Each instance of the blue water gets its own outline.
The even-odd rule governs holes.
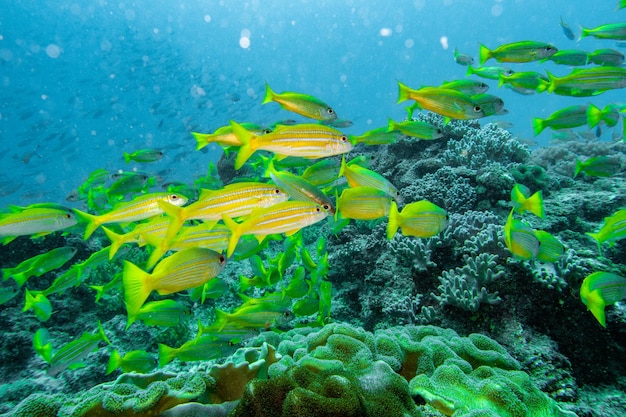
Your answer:
[[[3,151],[0,155],[0,206],[52,201],[61,203],[94,169],[123,170],[134,169],[160,175],[164,181],[190,181],[206,173],[208,162],[218,160],[222,151],[213,145],[204,152],[196,152],[191,130],[210,132],[232,120],[269,124],[294,116],[273,104],[261,105],[265,80],[277,91],[295,91],[315,95],[333,106],[340,117],[355,124],[345,132],[356,134],[385,125],[389,116],[399,120],[405,117],[404,104],[397,104],[397,80],[415,88],[464,77],[466,68],[453,62],[454,47],[477,58],[479,41],[492,49],[503,43],[525,40],[547,41],[562,49],[616,48],[615,42],[586,38],[579,41],[566,39],[559,24],[561,16],[579,35],[579,24],[588,27],[623,20],[625,11],[615,11],[617,1],[434,1],[292,1],[288,2],[198,1],[49,1],[43,2],[2,0],[0,19],[0,135]],[[547,117],[551,112],[573,104],[591,102],[599,106],[622,100],[623,91],[612,92],[587,100],[544,94],[521,96],[497,86],[497,82],[489,80],[490,92],[503,98],[509,115],[488,117],[484,122],[503,120],[514,124],[510,130],[522,139],[532,139],[531,117]],[[150,165],[124,164],[122,153],[150,147],[164,150],[166,157]],[[548,70],[563,76],[570,68],[548,64],[510,64],[515,70]],[[547,144],[551,134],[547,131],[536,138],[539,145]]]

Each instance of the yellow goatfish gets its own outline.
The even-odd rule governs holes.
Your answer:
[[[273,132],[259,136],[254,134],[232,120],[233,131],[243,144],[239,150],[235,163],[235,169],[240,169],[256,150],[265,150],[275,153],[279,160],[287,156],[293,156],[311,159],[316,159],[346,153],[352,150],[353,146],[346,135],[336,129],[326,126],[317,124],[279,125]]]
[[[142,220],[164,213],[158,202],[163,201],[178,206],[182,206],[187,202],[187,198],[179,194],[161,193],[153,193],[140,196],[129,202],[118,203],[111,211],[99,216],[90,214],[74,209],[79,218],[87,223],[84,235],[84,240],[88,239],[91,235],[100,225],[108,223],[122,223]]]
[[[224,267],[226,260],[224,256],[209,249],[195,247],[178,252],[166,258],[157,264],[153,272],[149,273],[144,271],[129,261],[124,261],[123,279],[124,297],[130,322],[135,317],[153,289],[161,295],[165,295],[200,286],[218,275]]]
[[[224,223],[231,230],[231,234],[227,251],[227,257],[231,256],[239,240],[242,235],[253,234],[260,243],[267,235],[272,234],[284,233],[288,236],[307,226],[311,225],[320,221],[328,216],[328,212],[317,204],[311,202],[293,201],[287,201],[268,208],[258,210],[254,212],[243,222],[239,224],[235,222],[227,215],[223,216]]]

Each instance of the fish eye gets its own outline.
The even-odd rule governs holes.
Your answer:
[[[502,73],[506,76],[511,76],[514,72],[515,71],[509,69],[509,70],[502,71],[504,72]]]
[[[482,110],[482,108],[481,107],[477,105],[478,106],[474,106],[474,108],[473,108],[476,113],[483,111]]]
[[[546,51],[550,51],[554,50],[554,47],[550,45],[546,46],[545,49]]]
[[[275,194],[280,194],[281,192],[281,190],[277,188],[275,188],[274,191]]]
[[[438,134],[442,134],[443,132],[443,130],[439,128],[438,127],[437,132]]]
[[[318,206],[316,206],[316,212],[321,212],[321,208]]]
[[[330,206],[329,204],[325,204],[321,207],[325,210],[330,210]]]
[[[66,213],[68,214],[65,214],[65,218],[67,219],[71,219],[72,217],[70,213]]]
[[[347,142],[348,140],[348,139],[346,135],[342,135],[344,136],[341,136],[340,140],[344,142]]]
[[[222,255],[224,254],[220,255],[218,259],[219,263],[223,265],[225,263],[226,259],[224,255]]]
[[[335,114],[335,112],[332,108],[328,108],[327,111],[328,114]]]
[[[263,134],[268,134],[272,132],[270,129],[265,129],[261,132],[263,132]]]
[[[179,199],[179,196],[175,194],[173,194],[169,197],[173,200],[175,200]]]

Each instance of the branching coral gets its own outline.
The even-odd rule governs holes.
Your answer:
[[[474,257],[464,256],[466,265],[461,268],[456,268],[453,270],[444,271],[439,278],[440,284],[438,287],[439,295],[433,295],[440,303],[455,306],[467,311],[473,312],[477,311],[481,303],[495,304],[502,300],[497,293],[489,293],[486,286],[495,280],[503,276],[505,273],[497,263],[498,256],[484,253]]]

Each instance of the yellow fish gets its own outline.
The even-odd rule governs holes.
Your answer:
[[[88,239],[91,235],[100,225],[110,223],[122,223],[143,220],[164,213],[158,201],[163,201],[178,206],[182,206],[187,202],[187,198],[179,194],[161,193],[153,193],[140,196],[129,202],[118,203],[111,211],[99,216],[90,214],[74,209],[79,218],[87,223],[84,235],[84,240]]]
[[[352,150],[353,146],[348,137],[341,132],[333,128],[318,124],[280,125],[272,132],[264,135],[258,136],[247,130],[236,122],[230,121],[234,132],[243,144],[239,150],[235,163],[235,169],[240,169],[256,150],[265,150],[275,153],[280,160],[287,156],[293,156],[311,159],[316,159],[346,153]]]
[[[231,256],[239,240],[242,235],[253,234],[260,243],[267,235],[272,234],[284,233],[288,236],[293,234],[304,227],[311,225],[320,221],[328,216],[328,212],[317,204],[311,202],[293,201],[287,201],[268,208],[258,210],[254,212],[243,222],[239,224],[235,222],[228,216],[224,214],[223,219],[226,225],[231,231],[231,235],[227,251],[227,257]]]
[[[626,298],[626,278],[607,272],[595,272],[586,277],[583,281],[581,286],[580,293],[581,300],[587,307],[602,326],[606,328],[605,307]]]
[[[124,297],[130,322],[136,315],[152,291],[157,291],[161,296],[174,293],[199,286],[217,276],[224,267],[226,260],[224,256],[210,249],[198,248],[191,248],[176,253],[166,258],[157,264],[152,273],[146,272],[128,261],[124,261],[123,279]]]
[[[515,184],[511,192],[511,199],[515,212],[521,214],[527,210],[541,218],[545,218],[545,214],[542,193],[541,189],[530,196],[530,191],[526,186],[519,184]]]
[[[388,180],[376,172],[363,167],[357,164],[354,159],[347,164],[343,156],[342,162],[338,176],[344,176],[347,180],[350,187],[372,187],[381,190],[401,204],[402,204],[402,199],[396,187]]]
[[[446,211],[438,206],[426,200],[410,203],[403,208],[401,212],[398,212],[396,203],[392,200],[389,212],[389,220],[387,230],[387,238],[391,240],[399,227],[403,235],[420,237],[424,238],[431,237],[441,232],[447,226],[448,220],[448,215]]]
[[[28,207],[16,212],[0,214],[0,238],[3,244],[7,244],[18,236],[29,235],[36,237],[42,236],[53,232],[67,228],[76,224],[77,220],[75,216],[69,209],[52,207],[39,206],[35,207]]]
[[[540,243],[533,229],[525,223],[517,219],[512,218],[514,210],[511,210],[504,228],[504,240],[507,247],[515,257],[523,259],[531,259],[538,256]]]
[[[166,241],[170,242],[186,220],[196,219],[219,222],[223,214],[233,217],[248,215],[255,209],[268,207],[288,200],[289,195],[274,184],[251,182],[242,182],[228,185],[219,190],[203,190],[199,200],[185,207],[180,208],[169,204],[161,203],[161,207],[172,220],[166,236]]]
[[[331,121],[337,118],[335,111],[328,105],[322,101],[312,96],[304,94],[292,92],[285,92],[278,94],[271,89],[268,83],[266,83],[266,93],[262,105],[271,102],[276,102],[284,109],[302,115],[302,116],[318,120]]]
[[[399,89],[399,96],[398,103],[408,100],[414,100],[419,107],[453,119],[475,119],[484,117],[485,114],[481,107],[471,97],[456,90],[436,87],[423,87],[418,90],[412,89],[398,81]]]
[[[221,127],[211,134],[207,134],[195,132],[191,132],[197,142],[197,146],[196,149],[199,150],[211,143],[216,143],[224,147],[234,146],[237,147],[243,145],[233,132],[231,125]],[[251,123],[240,123],[244,128],[258,135],[271,132],[271,130],[267,128]]]
[[[388,215],[390,206],[392,199],[387,193],[377,188],[364,186],[346,189],[342,192],[341,196],[337,198],[337,212],[341,217],[346,218],[362,220],[374,220]]]

